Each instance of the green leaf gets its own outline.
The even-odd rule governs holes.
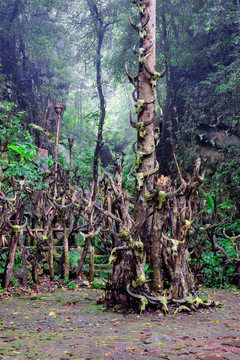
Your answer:
[[[26,158],[32,158],[30,159],[34,158],[34,154],[32,154],[28,151],[25,151],[20,147],[14,145],[10,145],[7,147],[17,152],[18,153],[22,156]]]
[[[215,206],[214,199],[211,195],[207,194],[206,193],[207,201],[208,205],[211,212],[213,213],[215,210]]]

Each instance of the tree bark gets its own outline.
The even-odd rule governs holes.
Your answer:
[[[151,234],[152,222],[152,217],[148,216],[149,211],[146,196],[148,192],[148,186],[154,188],[154,174],[156,171],[157,165],[155,157],[155,136],[154,121],[155,115],[154,104],[155,98],[154,91],[154,87],[151,82],[155,72],[155,36],[156,0],[143,0],[143,7],[140,8],[139,2],[135,2],[139,9],[141,20],[141,30],[137,27],[133,25],[136,30],[139,31],[140,41],[139,49],[134,51],[138,57],[139,63],[138,75],[136,83],[127,71],[129,79],[135,87],[134,95],[137,117],[137,124],[131,121],[131,125],[137,129],[137,153],[134,174],[136,178],[135,187],[135,205],[134,210],[135,226],[129,221],[128,204],[127,197],[122,189],[117,190],[117,186],[111,181],[111,185],[115,196],[114,205],[111,212],[116,212],[123,222],[117,225],[117,243],[114,249],[114,262],[112,280],[112,293],[114,302],[121,302],[126,293],[127,287],[131,286],[135,287],[142,286],[146,287],[146,279],[144,266],[146,258],[146,253],[149,253],[150,247],[149,239]],[[154,237],[152,239],[152,253],[156,250],[159,240]],[[119,178],[117,184],[121,186],[121,179]]]
[[[19,235],[19,243],[21,250],[21,254],[22,272],[22,282],[23,286],[27,286],[27,279],[26,262],[26,253],[24,244],[23,239],[23,231],[21,228]]]
[[[101,50],[104,37],[104,32],[101,28],[97,33],[98,39],[97,49],[96,60],[96,73],[97,87],[99,96],[100,104],[100,111],[101,113],[99,122],[98,127],[98,134],[96,147],[94,153],[93,175],[93,179],[95,184],[97,184],[98,176],[98,168],[100,151],[102,146],[102,135],[104,122],[106,113],[105,108],[105,100],[102,87],[101,70]],[[96,189],[93,195],[95,199],[97,189],[96,185]]]
[[[155,95],[152,87],[150,83],[150,76],[145,69],[142,63],[139,63],[139,69],[137,87],[137,108],[142,100],[146,103],[151,102],[150,104],[145,104],[142,111],[138,113],[138,123],[150,122],[155,117],[154,102]],[[156,0],[150,0],[152,1],[145,0],[145,4],[149,14],[150,19],[146,27],[146,31],[147,35],[144,40],[140,42],[140,46],[145,49],[150,48],[146,54],[146,62],[148,67],[154,74],[155,68],[155,32],[156,10]],[[139,186],[139,183],[136,179],[135,194],[135,218],[136,222],[140,221],[146,214],[146,199],[145,195],[148,191],[147,188],[147,184],[152,187],[154,182],[154,175],[144,177],[142,186]],[[138,131],[137,140],[137,152],[148,153],[152,151],[155,147],[154,134],[154,121],[153,123],[143,128],[144,134]],[[155,152],[153,151],[151,155],[143,156],[137,170],[137,174],[145,174],[152,171],[156,165]],[[141,237],[145,245],[147,246],[147,241],[150,231],[150,220],[147,220],[144,224],[143,232]],[[144,24],[145,18],[143,17],[141,22]],[[139,229],[139,235],[142,230],[143,229]],[[144,14],[147,14],[146,9]]]
[[[7,288],[8,287],[11,280],[15,257],[18,240],[18,235],[20,234],[13,232],[10,243],[9,248],[7,260],[5,267],[2,283],[3,284],[1,284],[3,288]]]
[[[69,262],[69,251],[68,236],[68,232],[66,228],[66,214],[64,211],[62,214],[62,218],[64,230],[64,240],[63,238],[64,246],[64,280],[70,279],[69,278],[69,271],[70,267]]]
[[[135,206],[134,210],[135,216],[135,222],[138,223],[147,216],[148,209],[147,198],[148,188],[154,188],[154,175],[157,164],[155,154],[155,130],[154,123],[155,113],[154,104],[155,100],[154,87],[151,83],[152,77],[146,69],[146,66],[154,75],[155,71],[155,38],[156,16],[156,0],[147,0],[143,2],[145,6],[144,16],[141,16],[141,23],[143,28],[146,28],[146,37],[140,39],[140,48],[138,53],[139,59],[139,69],[137,83],[137,95],[136,110],[138,117],[136,126],[138,131],[137,140],[137,158],[135,167],[137,168],[136,172],[135,195]],[[140,276],[145,277],[144,264],[145,264],[146,254],[151,254],[155,251],[159,240],[155,236],[150,239],[152,230],[152,217],[149,217],[137,231],[135,235],[136,242],[140,241],[144,244],[143,255],[139,259],[137,272]],[[141,58],[140,50],[144,48],[144,57]],[[149,15],[149,20],[145,26],[145,22]],[[152,252],[150,249],[152,246]],[[143,125],[148,123],[148,125]]]
[[[95,201],[96,196],[97,192],[98,174],[99,157],[102,145],[102,137],[104,122],[106,113],[105,106],[106,108],[105,101],[102,85],[102,75],[101,77],[102,58],[101,51],[105,33],[107,28],[107,26],[103,21],[102,15],[97,6],[93,0],[87,0],[88,5],[91,15],[93,19],[97,40],[96,59],[95,57],[96,65],[96,81],[100,104],[100,117],[98,127],[98,131],[97,142],[94,153],[93,174],[93,182],[95,186],[93,194],[93,201]]]
[[[4,271],[3,279],[1,284],[3,288],[7,288],[8,287],[11,280],[12,273],[15,259],[16,249],[17,247],[19,234],[21,230],[19,226],[19,230],[15,229],[13,229],[11,239],[9,246],[8,256],[7,259]],[[21,200],[19,198],[19,193],[16,201],[18,205],[15,217],[15,225],[17,225],[20,221],[21,215],[24,209],[24,205],[21,204]]]
[[[54,279],[54,268],[53,247],[53,239],[52,230],[48,236],[48,262],[49,268],[50,280],[53,281]]]

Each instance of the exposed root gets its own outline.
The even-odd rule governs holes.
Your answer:
[[[198,295],[201,293],[197,292],[197,295],[193,296],[195,295],[190,294],[185,298],[177,300],[173,299],[171,300],[175,303],[180,305],[175,312],[175,313],[183,311],[196,311],[200,308],[218,307],[219,305],[220,307],[221,303],[217,301],[212,300],[210,301],[206,300],[202,300]]]
[[[149,309],[159,309],[166,315],[171,314],[175,314],[179,312],[188,312],[197,311],[201,308],[206,309],[210,307],[217,307],[221,306],[221,302],[211,300],[211,301],[201,299],[199,296],[200,292],[196,292],[194,295],[190,294],[186,297],[182,299],[175,300],[170,298],[164,290],[162,295],[158,294],[155,296],[148,294],[139,288],[132,291],[130,283],[126,287],[126,292],[130,297],[133,308],[135,303],[141,313]]]

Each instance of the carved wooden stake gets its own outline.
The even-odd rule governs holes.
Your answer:
[[[70,153],[69,160],[69,181],[71,185],[71,173],[72,157],[72,148],[74,140],[74,138],[72,138],[68,137],[69,149]]]
[[[58,156],[58,152],[59,136],[60,122],[61,114],[63,109],[63,105],[61,104],[57,104],[54,106],[55,112],[56,112],[58,117],[57,126],[56,142],[55,147],[54,161],[55,159],[54,176],[55,182],[54,189],[54,199],[56,198],[57,192],[57,172]]]

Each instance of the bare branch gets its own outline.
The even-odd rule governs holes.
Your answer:
[[[98,209],[100,212],[114,220],[120,223],[123,223],[123,221],[119,218],[114,215],[108,211],[101,208],[95,204],[94,203],[94,207]]]

